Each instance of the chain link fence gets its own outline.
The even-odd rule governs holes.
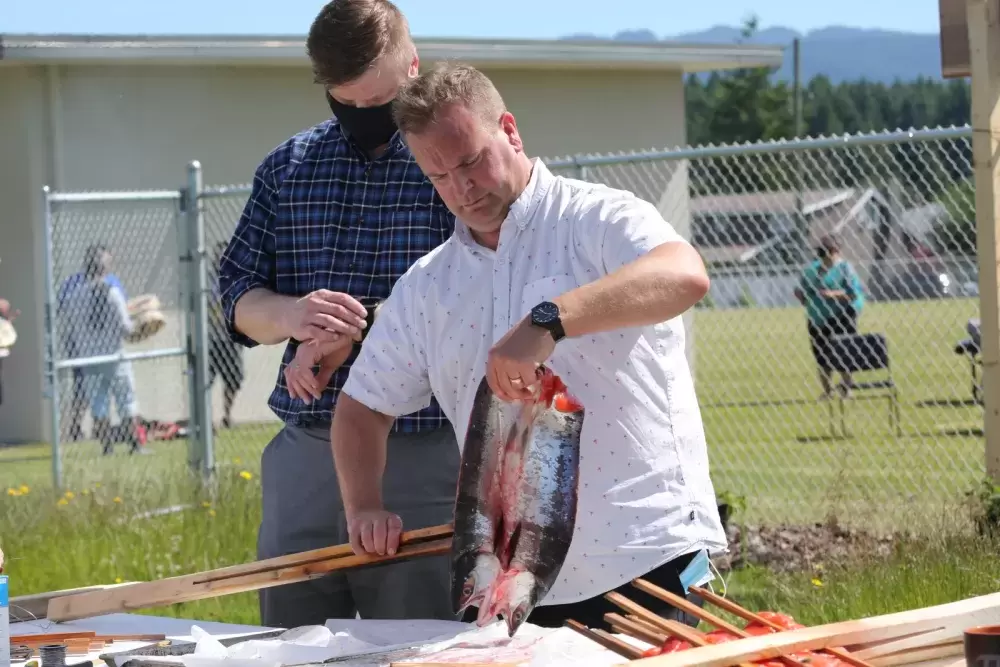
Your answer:
[[[931,526],[965,516],[964,497],[985,475],[979,383],[977,266],[969,127],[733,146],[687,148],[655,153],[583,156],[545,161],[558,173],[629,190],[650,201],[697,246],[710,270],[713,287],[692,316],[691,338],[697,386],[708,439],[713,475],[721,500],[742,505],[746,521],[811,523],[834,517],[844,524],[882,528]],[[126,353],[159,350],[159,358],[132,361],[139,415],[176,424],[195,408],[190,381],[197,357],[205,363],[214,429],[208,463],[254,476],[263,448],[281,426],[266,404],[275,382],[284,345],[245,349],[229,342],[222,330],[215,285],[217,259],[246,203],[249,186],[198,188],[200,226],[177,223],[183,198],[157,202],[59,203],[52,214],[53,279],[58,285],[81,269],[86,247],[99,242],[107,245],[128,297],[155,294],[166,326],[141,343],[122,345]],[[203,346],[185,328],[185,276],[198,276],[184,267],[184,229],[201,229],[204,239],[192,256],[204,257],[204,287],[207,330]],[[63,460],[90,474],[135,475],[137,469],[158,467],[122,456],[102,457],[100,441],[70,442],[67,433]],[[837,239],[841,264],[818,272],[815,250],[827,236]],[[150,447],[182,466],[184,445],[156,440]],[[831,367],[829,392],[824,393],[819,360]],[[92,321],[95,314],[82,308],[66,321]],[[810,312],[837,316],[808,326]],[[60,395],[69,396],[69,366],[65,367]],[[858,306],[854,319],[830,304]],[[849,299],[858,284],[864,301]]]
[[[849,525],[892,529],[967,520],[966,496],[985,476],[978,352],[978,279],[970,133],[967,127],[731,146],[690,148],[657,154],[580,157],[555,162],[564,173],[630,190],[659,206],[666,218],[682,226],[705,260],[712,279],[711,291],[694,313],[693,340],[697,386],[709,444],[713,477],[722,498],[743,503],[750,521],[807,523],[835,518]],[[828,237],[840,248],[829,265],[819,265],[817,251]]]
[[[145,458],[155,440],[170,443],[169,449],[185,450],[183,438],[189,411],[186,350],[187,308],[183,299],[183,274],[179,260],[186,245],[179,191],[120,193],[47,193],[46,261],[49,377],[53,442],[53,475],[57,485],[85,486],[123,475],[141,484],[156,476]],[[160,424],[180,425],[175,432],[165,432]]]

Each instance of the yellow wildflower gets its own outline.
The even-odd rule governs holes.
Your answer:
[[[122,501],[121,497],[117,496],[116,495],[113,499],[113,502],[116,503],[122,503]]]
[[[64,498],[60,498],[60,500],[56,504],[60,506],[64,506],[68,505],[68,500]]]
[[[817,578],[813,578],[812,580],[811,578],[811,583],[816,587],[823,587],[824,584],[821,580]]]
[[[65,498],[68,500],[74,499],[75,495],[72,491],[66,491],[65,494]]]
[[[21,485],[18,490],[19,490],[21,494],[28,494],[30,491],[30,487],[26,485]]]
[[[240,477],[241,477],[246,480],[251,480],[253,476],[249,471],[244,470],[239,473]]]

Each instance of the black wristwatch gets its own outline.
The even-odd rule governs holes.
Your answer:
[[[552,336],[556,343],[566,336],[561,320],[558,306],[554,303],[549,301],[538,303],[531,311],[531,323],[548,331]]]

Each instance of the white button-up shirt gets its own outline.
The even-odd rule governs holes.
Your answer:
[[[651,204],[627,192],[554,175],[536,158],[529,184],[513,205],[502,227],[497,251],[479,245],[460,221],[450,239],[417,262],[396,284],[369,333],[342,391],[373,410],[396,417],[424,408],[434,395],[453,425],[460,445],[464,440],[477,387],[484,376],[488,350],[536,305],[619,269],[665,242],[685,242]],[[685,331],[680,317],[663,323],[560,340],[547,363],[586,408],[581,447],[578,510],[574,537],[566,561],[542,605],[574,603],[607,592],[685,553],[706,548],[717,554],[728,547],[717,509],[700,412],[685,351]]]

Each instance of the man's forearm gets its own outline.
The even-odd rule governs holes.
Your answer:
[[[681,243],[668,243],[658,247],[639,259],[602,278],[567,292],[553,300],[560,308],[562,323],[567,336],[574,337],[625,328],[649,325],[669,320],[686,312],[706,295],[710,283],[701,258],[691,246]]]
[[[342,392],[337,401],[331,431],[331,439],[336,470],[345,510],[348,517],[360,511],[383,509],[381,489],[385,466],[388,435],[393,421],[392,417],[376,412]]]
[[[235,327],[239,332],[263,345],[271,345],[281,343],[292,336],[287,321],[287,311],[296,301],[295,297],[277,294],[265,288],[257,288],[249,291],[238,299],[235,308]]]

